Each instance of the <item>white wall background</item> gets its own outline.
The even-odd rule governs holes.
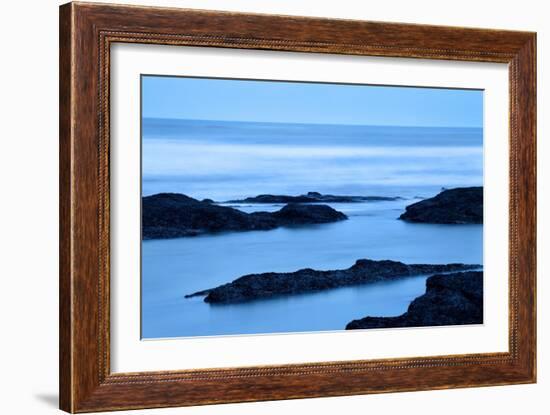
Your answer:
[[[2,11],[2,59],[0,83],[0,140],[0,195],[0,322],[2,330],[0,345],[0,381],[2,393],[0,412],[11,414],[44,414],[57,412],[57,349],[58,327],[57,319],[58,193],[58,0],[28,0],[3,3]],[[161,5],[239,11],[346,18],[538,31],[538,93],[539,269],[539,384],[529,385],[347,397],[170,409],[136,412],[145,413],[195,415],[309,413],[373,413],[444,414],[485,413],[514,414],[521,413],[546,414],[550,403],[550,344],[548,339],[549,307],[545,300],[550,284],[544,279],[550,268],[546,253],[550,250],[548,216],[550,195],[545,185],[549,177],[550,147],[547,140],[550,122],[543,114],[548,114],[549,84],[543,82],[550,57],[550,34],[548,2],[535,0],[511,1],[506,0],[445,2],[434,0],[363,2],[348,0],[329,1],[325,0],[232,0],[146,1],[132,0],[134,4]]]

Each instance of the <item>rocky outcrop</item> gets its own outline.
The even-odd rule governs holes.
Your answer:
[[[406,313],[395,317],[367,317],[347,323],[346,329],[394,328],[399,327],[413,327],[451,325],[478,324],[483,323],[483,273],[479,271],[471,271],[444,275],[435,275],[428,278],[426,284],[426,293],[412,301]]]
[[[237,303],[280,296],[300,294],[356,285],[360,285],[418,275],[460,271],[480,268],[480,265],[458,264],[416,264],[408,265],[401,262],[387,260],[377,261],[365,259],[361,259],[348,269],[325,271],[319,271],[308,268],[289,273],[267,273],[247,275],[239,278],[232,282],[210,289],[200,291],[186,296],[186,297],[205,296],[204,301],[208,303],[224,304]]]
[[[275,212],[262,212],[246,213],[230,207],[217,205],[208,199],[200,201],[182,194],[170,193],[162,193],[142,198],[142,239],[153,239],[183,237],[225,231],[269,230],[282,226],[288,226],[325,223],[338,221],[347,219],[346,215],[326,205],[302,205],[290,204]]]
[[[274,219],[278,226],[290,226],[306,224],[315,224],[328,223],[347,219],[346,215],[326,205],[307,205],[292,203],[286,205],[281,209],[275,212],[256,212],[249,214],[255,218],[260,218],[264,217]]]
[[[353,203],[373,201],[391,201],[400,200],[403,198],[397,197],[369,196],[352,196],[326,195],[316,192],[308,192],[307,194],[298,196],[278,195],[265,194],[243,199],[226,201],[226,203],[258,203],[269,204],[292,203]]]
[[[439,224],[479,224],[483,223],[483,187],[469,187],[445,190],[434,197],[417,202],[406,207],[406,211],[399,217],[399,219],[411,222],[432,223]]]

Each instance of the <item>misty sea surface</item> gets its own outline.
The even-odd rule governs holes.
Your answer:
[[[230,305],[209,305],[200,296],[186,299],[185,295],[232,281],[246,274],[269,272],[290,272],[305,268],[324,270],[349,268],[359,259],[394,260],[409,263],[464,263],[483,264],[483,225],[451,225],[415,224],[397,220],[407,205],[435,195],[445,188],[483,185],[483,130],[478,128],[404,127],[321,125],[154,119],[144,118],[142,128],[142,192],[144,196],[165,192],[177,192],[199,199],[208,198],[246,212],[279,210],[283,204],[240,204],[223,202],[263,194],[299,195],[313,190],[325,194],[375,196],[399,196],[401,200],[357,203],[329,203],[331,207],[346,214],[349,220],[326,224],[279,228],[268,231],[233,232],[174,239],[142,241],[142,339],[175,337],[302,332],[343,330],[349,321],[367,316],[394,316],[404,313],[413,299],[424,293],[426,276],[411,277],[396,281]]]

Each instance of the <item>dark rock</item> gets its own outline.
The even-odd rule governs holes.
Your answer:
[[[306,205],[292,203],[294,204],[288,204],[278,211],[273,213],[272,216],[276,219],[278,223],[286,225],[297,225],[305,223],[311,224],[318,223],[326,223],[343,220],[347,219],[346,215],[326,205]]]
[[[291,203],[355,203],[373,201],[390,201],[401,200],[401,197],[366,196],[350,196],[328,195],[324,195],[318,192],[309,192],[305,195],[294,196],[282,195],[277,195],[265,194],[238,200],[230,200],[225,203],[263,203],[268,204]]]
[[[325,205],[296,206],[289,205],[276,212],[257,212],[249,214],[233,208],[218,205],[210,201],[199,201],[182,194],[168,193],[162,193],[142,198],[142,239],[152,239],[182,237],[225,231],[269,230],[282,226],[327,223],[347,219],[345,215]]]
[[[483,187],[470,187],[466,188],[459,188],[444,190],[435,197],[423,200],[406,207],[406,211],[398,218],[406,221],[413,222],[444,224],[479,224],[483,223]]]
[[[289,273],[272,273],[252,274],[241,277],[232,282],[223,285],[185,296],[206,295],[204,301],[210,303],[219,303],[223,304],[243,302],[285,295],[292,295],[337,288],[346,286],[359,285],[392,280],[417,275],[459,271],[480,268],[480,265],[455,264],[440,265],[420,264],[409,265],[399,262],[386,260],[378,261],[362,259],[357,261],[352,267],[342,270],[319,271],[308,268]]]
[[[399,327],[413,327],[451,325],[478,324],[483,323],[483,274],[480,270],[442,275],[435,275],[428,278],[426,282],[426,293],[412,301],[406,313],[395,317],[367,317],[347,323],[346,329],[394,328]]]

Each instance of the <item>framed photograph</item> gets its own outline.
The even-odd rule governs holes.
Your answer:
[[[536,211],[536,34],[525,32],[81,3],[70,3],[60,7],[60,406],[68,413],[528,383],[536,381]]]

